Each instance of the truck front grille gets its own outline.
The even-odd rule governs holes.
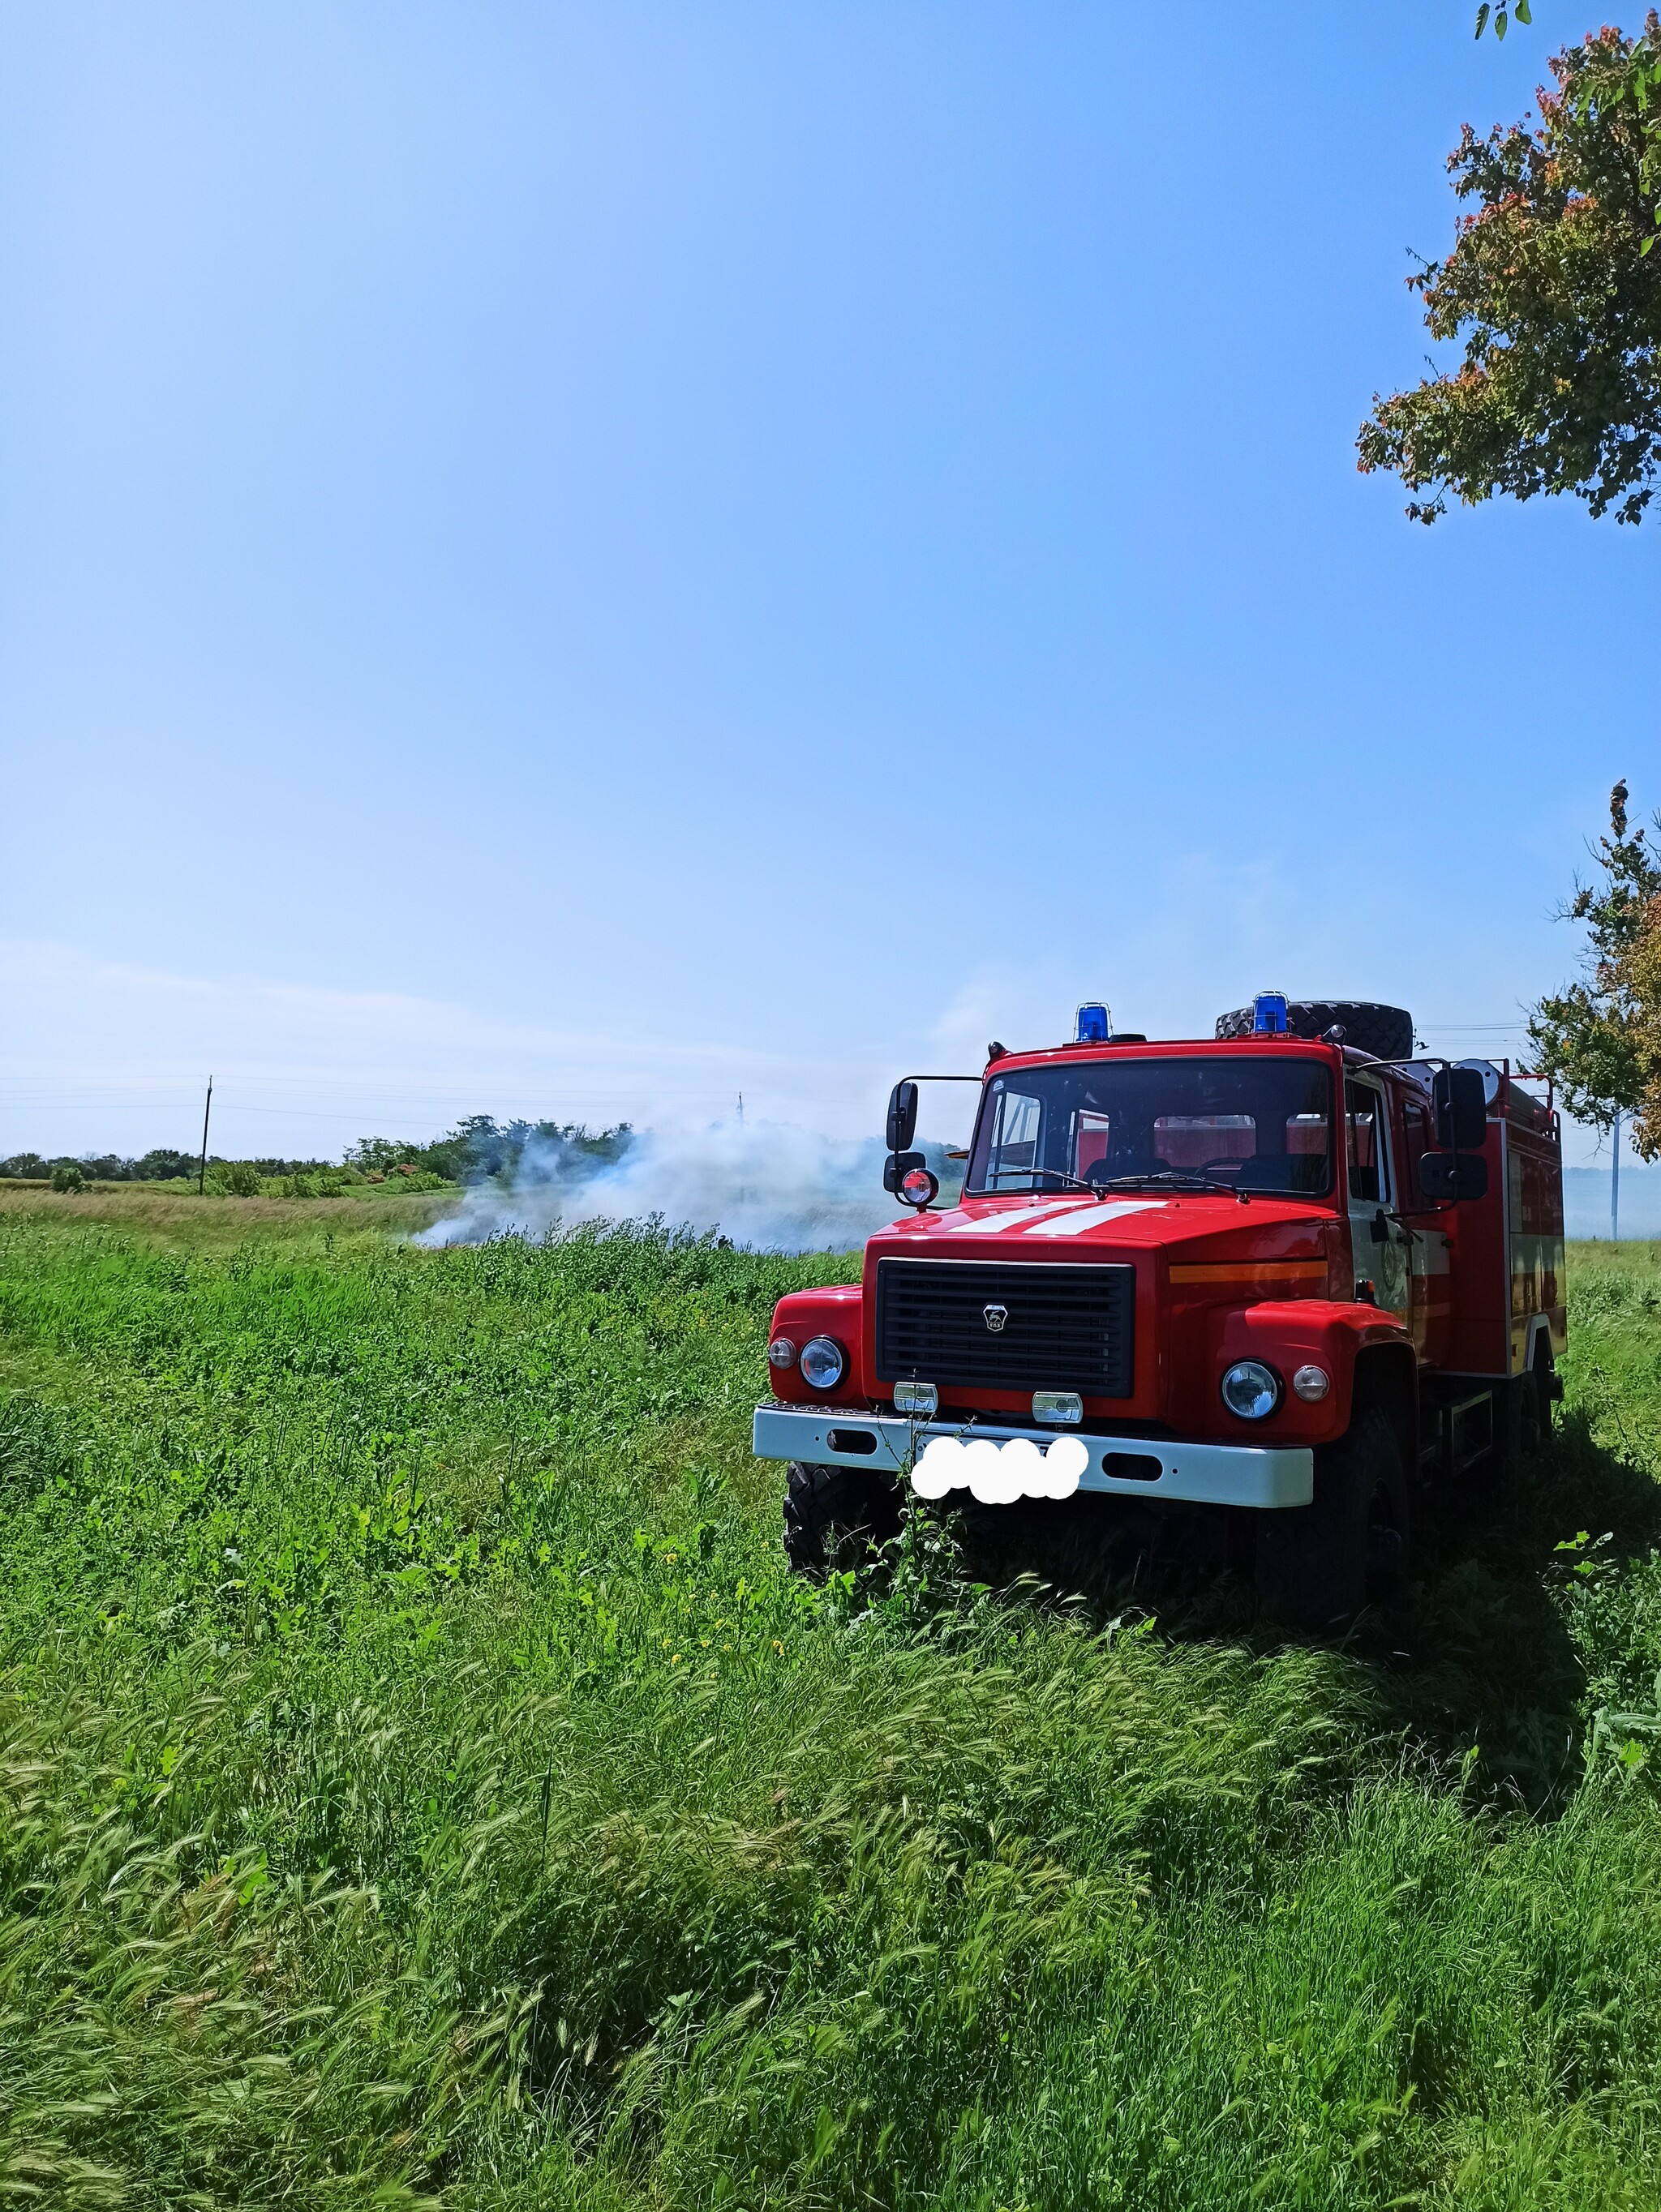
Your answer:
[[[877,1376],[1007,1390],[1067,1389],[1097,1397],[1129,1397],[1133,1392],[1135,1269],[1130,1265],[918,1261],[884,1258],[877,1263],[876,1314]]]

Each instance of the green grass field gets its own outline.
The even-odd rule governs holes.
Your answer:
[[[0,2196],[46,2205],[697,2207],[1651,2207],[1661,2201],[1661,1252],[1576,1252],[1567,1413],[1551,1454],[1511,1493],[1450,1499],[1427,1520],[1414,1604],[1334,1650],[1272,1640],[1228,1581],[1099,1551],[1099,1524],[1060,1509],[1009,1549],[1035,1577],[999,1595],[972,1581],[946,1535],[920,1524],[880,1587],[811,1591],[782,1572],[777,1471],[751,1462],[747,1432],[774,1297],[857,1263],[767,1258],[624,1235],[429,1254],[393,1241],[387,1202],[184,1201],[94,1194],[0,1205]]]

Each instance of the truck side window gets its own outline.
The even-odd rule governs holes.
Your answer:
[[[1042,1103],[1037,1096],[1001,1088],[995,1100],[989,1147],[982,1188],[989,1191],[1031,1188],[1039,1161],[1038,1148],[1042,1121]]]
[[[1215,1114],[1205,1115],[1165,1115],[1153,1121],[1153,1150],[1162,1165],[1179,1173],[1211,1172],[1222,1176],[1238,1171],[1238,1163],[1254,1158],[1257,1151],[1256,1118],[1247,1114]]]
[[[1112,1127],[1108,1115],[1083,1109],[1075,1115],[1071,1173],[1081,1179],[1091,1180],[1092,1170],[1101,1169],[1105,1175]]]
[[[1405,1155],[1403,1164],[1403,1191],[1410,1194],[1418,1189],[1418,1165],[1421,1157],[1432,1147],[1428,1115],[1425,1106],[1409,1099],[1404,1104]],[[1414,1202],[1409,1195],[1402,1200],[1404,1206]]]
[[[1328,1151],[1329,1139],[1328,1117],[1324,1115],[1299,1113],[1288,1117],[1285,1126],[1285,1152],[1289,1158],[1324,1158]]]
[[[1385,1163],[1386,1151],[1383,1131],[1384,1102],[1379,1094],[1363,1085],[1348,1081],[1345,1086],[1346,1126],[1351,1200],[1382,1203],[1389,1195]]]

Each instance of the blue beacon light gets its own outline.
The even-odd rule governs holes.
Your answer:
[[[1287,1003],[1284,993],[1267,991],[1256,994],[1253,1004],[1253,1030],[1257,1034],[1286,1035],[1287,1029]]]
[[[1076,1042],[1104,1042],[1108,1041],[1110,1032],[1110,1016],[1109,1008],[1101,1002],[1088,1002],[1079,1006],[1077,1012]]]

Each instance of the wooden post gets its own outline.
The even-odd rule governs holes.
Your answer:
[[[209,1127],[213,1085],[211,1075],[208,1081],[204,1112],[198,1184],[198,1194],[204,1194]]]

